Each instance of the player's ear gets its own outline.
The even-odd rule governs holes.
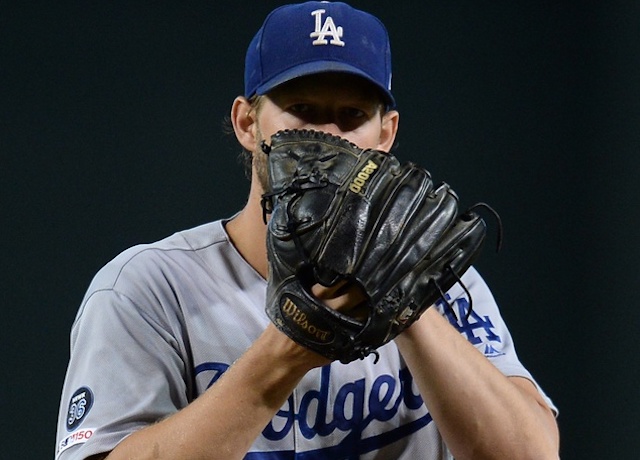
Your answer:
[[[256,131],[255,127],[256,119],[256,113],[250,102],[244,96],[239,96],[233,101],[231,112],[231,120],[236,137],[243,148],[250,152],[254,152],[256,147]]]
[[[399,112],[395,110],[390,110],[390,111],[382,115],[382,124],[378,149],[388,152],[390,151],[394,143],[397,134],[399,121]]]

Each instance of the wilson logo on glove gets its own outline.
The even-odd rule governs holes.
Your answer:
[[[285,318],[289,318],[301,329],[318,341],[324,343],[328,343],[333,340],[333,336],[329,330],[324,330],[315,325],[310,323],[306,314],[301,311],[297,306],[289,297],[285,297],[281,309],[282,313]]]
[[[367,164],[360,170],[356,176],[349,185],[349,190],[357,194],[361,192],[367,181],[373,173],[377,170],[379,166],[370,159]]]

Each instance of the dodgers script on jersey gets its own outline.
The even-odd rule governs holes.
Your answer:
[[[213,385],[259,336],[269,322],[264,309],[267,282],[239,255],[227,237],[221,220],[173,235],[155,244],[137,246],[122,253],[96,275],[82,302],[71,332],[71,355],[61,401],[55,450],[59,460],[81,459],[112,450],[124,437],[181,409]],[[379,361],[375,365],[373,356],[346,365],[336,362],[308,373],[252,446],[246,458],[255,460],[290,459],[446,459],[451,457],[393,341],[379,350]],[[479,274],[472,267],[462,278],[473,297],[473,312],[466,318],[469,303],[459,286],[448,292],[456,316],[441,304],[437,306],[469,341],[482,351],[505,375],[533,378],[518,360],[510,336],[492,296]],[[552,408],[554,404],[540,391]]]

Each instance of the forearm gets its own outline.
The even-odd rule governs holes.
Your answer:
[[[151,426],[130,435],[111,452],[109,459],[142,459],[149,458],[194,459],[241,459],[264,428],[284,403],[299,381],[310,368],[325,364],[325,360],[299,347],[276,330],[273,326],[269,326],[265,332],[229,370],[210,388],[187,407],[173,415]]]
[[[469,458],[550,459],[558,458],[558,434],[555,420],[531,383],[522,379],[518,382],[506,377],[448,323],[433,307],[427,311],[420,320],[397,338],[396,342],[408,365],[423,397],[448,446],[456,458],[460,460]]]

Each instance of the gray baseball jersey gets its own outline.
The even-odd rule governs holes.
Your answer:
[[[62,394],[57,430],[56,457],[62,460],[77,459],[112,450],[124,437],[181,409],[207,390],[256,339],[270,322],[264,311],[266,281],[242,258],[230,242],[221,220],[172,235],[154,244],[136,246],[122,253],[98,272],[85,295],[72,328],[70,360]],[[364,459],[383,458],[406,459],[445,459],[451,457],[393,341],[379,350],[380,358],[376,365],[372,356],[346,365],[336,362],[308,373],[252,446],[246,459]],[[473,313],[465,319],[469,304],[462,288],[457,285],[447,293],[457,315],[453,315],[442,304],[437,306],[469,341],[478,347],[503,374],[534,379],[518,360],[512,340],[489,289],[473,267],[462,277],[473,298]],[[540,391],[554,411],[552,402]]]

